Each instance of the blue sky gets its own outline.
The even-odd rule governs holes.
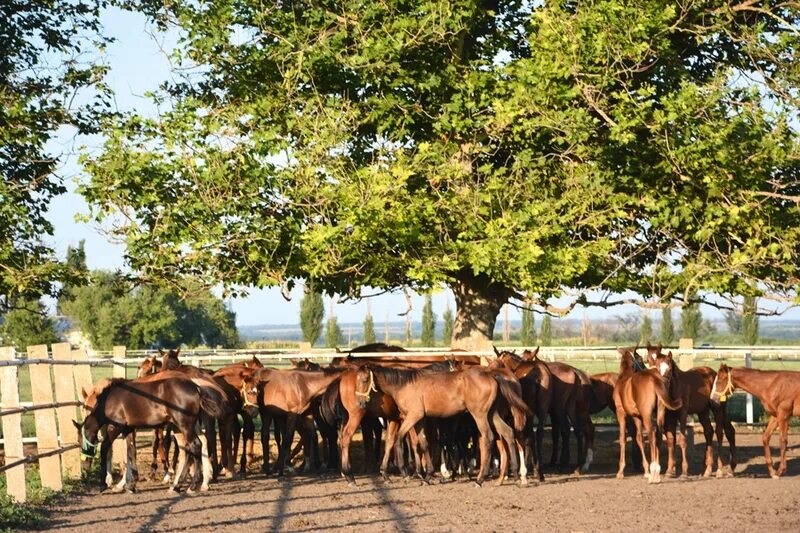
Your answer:
[[[147,91],[155,89],[170,76],[169,62],[165,53],[176,41],[176,35],[155,37],[149,32],[143,16],[110,8],[103,15],[104,32],[117,40],[106,50],[106,60],[112,68],[107,80],[115,93],[115,105],[121,112],[135,109],[144,113],[152,113],[156,109],[143,96]],[[76,181],[81,179],[81,170],[74,155],[65,155],[61,173],[70,192],[55,199],[48,215],[56,228],[51,243],[62,258],[68,246],[77,244],[81,239],[85,239],[88,264],[90,268],[116,269],[124,267],[123,257],[124,246],[110,242],[95,225],[75,221],[76,214],[87,214],[88,208],[82,197],[75,193]],[[277,290],[253,290],[248,297],[230,300],[239,325],[298,323],[301,288],[296,288],[290,302],[285,301]],[[395,293],[370,299],[373,317],[379,322],[388,318],[393,320],[407,308],[403,293]],[[49,145],[53,153],[71,153],[74,147],[85,146],[91,151],[101,144],[101,138],[76,138],[68,131],[64,131]],[[345,303],[336,306],[336,314],[341,321],[361,321],[366,313],[367,303],[363,301],[357,303]],[[608,310],[592,307],[588,312],[590,318],[603,318],[640,311],[637,307],[628,305]],[[440,317],[448,301],[454,306],[452,293],[443,290],[433,295],[435,311]],[[416,319],[421,315],[422,297],[414,294],[412,316]],[[720,313],[708,307],[703,314],[719,317]],[[520,316],[515,308],[509,315],[513,321]],[[571,316],[582,316],[582,309],[576,309]]]

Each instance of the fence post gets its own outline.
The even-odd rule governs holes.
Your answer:
[[[53,370],[55,381],[55,396],[57,402],[71,402],[76,400],[76,392],[74,381],[73,372],[69,365],[54,365]],[[56,407],[56,413],[58,424],[60,444],[62,447],[78,443],[78,436],[71,420],[76,419],[76,405]],[[80,459],[80,452],[77,448],[63,453],[61,461],[63,473],[70,478],[80,477],[81,470]],[[71,348],[69,343],[52,344],[53,360],[71,360]]]
[[[754,421],[753,418],[753,398],[751,394],[747,392],[746,397],[746,421],[748,425],[752,425]],[[745,355],[745,368],[752,368],[752,354],[748,352]]]
[[[73,365],[73,373],[77,398],[81,401],[83,401],[82,391],[84,390],[88,393],[90,393],[93,387],[93,380],[90,366],[88,365]],[[72,359],[78,361],[87,361],[88,359],[86,351],[84,348],[79,348],[71,352]]]
[[[42,409],[34,411],[37,442],[37,455],[58,449],[58,442],[55,413],[53,409]],[[30,373],[32,400],[34,404],[53,404],[53,387],[51,377],[51,364],[30,364]],[[58,491],[62,489],[61,464],[60,454],[38,459],[42,486]],[[48,359],[47,345],[37,345],[27,347],[28,357],[32,359]]]
[[[21,426],[21,414],[2,416],[2,425],[4,440],[4,452],[6,464],[22,459],[24,455]],[[19,407],[19,390],[18,367],[14,366],[9,366],[2,369],[2,379],[0,383],[0,397],[3,409],[7,409]],[[18,502],[26,502],[25,464],[6,470],[7,493]],[[13,347],[1,347],[0,352],[0,360],[11,360],[15,358],[15,351]]]
[[[114,346],[113,350],[114,366],[113,364],[112,376],[115,378],[127,378],[127,366],[124,362],[126,355],[126,346]],[[127,450],[125,440],[121,438],[114,439],[112,446],[112,453],[113,457],[118,464],[125,461]],[[118,364],[118,361],[122,361],[124,364]],[[125,475],[123,471],[121,475]]]

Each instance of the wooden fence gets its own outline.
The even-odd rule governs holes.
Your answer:
[[[42,486],[55,490],[62,489],[62,479],[80,477],[80,444],[72,420],[80,418],[81,390],[93,387],[91,366],[110,367],[112,377],[135,377],[129,370],[137,367],[145,355],[153,352],[128,352],[124,346],[116,346],[112,352],[90,359],[84,349],[72,349],[68,343],[53,344],[50,353],[45,345],[27,347],[26,357],[18,357],[13,348],[0,347],[0,417],[3,431],[4,465],[0,467],[0,473],[5,472],[8,494],[19,502],[26,501],[25,464],[38,462]],[[323,361],[342,354],[333,352],[329,349],[313,350],[307,344],[296,350],[187,350],[181,352],[181,361],[198,366],[219,365],[256,356],[274,364],[298,357],[307,357]],[[693,367],[696,358],[707,363],[712,360],[725,360],[735,365],[742,364],[748,359],[759,361],[800,361],[800,349],[794,347],[734,348],[676,350],[682,368]],[[615,348],[543,347],[539,356],[549,360],[563,360],[577,364],[581,361],[608,361],[611,366],[620,357]],[[492,355],[491,351],[453,353],[445,349],[415,348],[413,352],[398,353],[393,355],[414,356],[451,353],[455,355]],[[30,374],[32,402],[21,402],[19,372],[21,366],[27,366]],[[22,439],[22,415],[29,412],[34,415],[36,437]],[[113,452],[116,457],[124,457],[124,441],[116,440]],[[36,443],[36,453],[25,454],[24,445]],[[361,353],[353,356],[392,355],[387,353],[371,354]]]

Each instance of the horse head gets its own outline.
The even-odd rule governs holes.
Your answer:
[[[377,391],[374,372],[370,365],[365,365],[356,370],[355,381],[355,388],[354,393],[356,397],[358,406],[361,410],[366,408],[371,399],[371,394]]]
[[[166,353],[159,349],[159,353],[162,357],[161,370],[171,370],[179,368],[182,364],[178,358],[180,353],[180,348],[175,349],[171,349]]]
[[[524,361],[533,361],[537,360],[540,349],[537,345],[537,347],[534,351],[526,350],[521,354],[521,359]]]
[[[658,353],[652,359],[651,366],[657,368],[660,375],[663,377],[671,376],[674,366],[674,360],[671,350],[666,354],[661,353],[660,347]],[[650,353],[648,347],[648,358],[650,358]]]
[[[73,424],[78,431],[78,440],[80,443],[82,465],[82,469],[86,471],[90,470],[92,463],[97,451],[99,442],[99,437],[98,433],[100,428],[98,421],[95,415],[90,413],[82,423],[72,420]]]
[[[156,355],[152,355],[151,357],[145,357],[145,358],[140,365],[137,372],[137,378],[143,377],[143,376],[159,372],[162,367],[162,362],[158,360]]]
[[[728,397],[732,394],[735,388],[733,384],[731,369],[724,363],[722,363],[713,382],[710,400],[713,404],[718,405],[723,402],[727,401]]]

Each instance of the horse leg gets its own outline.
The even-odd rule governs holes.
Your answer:
[[[682,463],[681,478],[684,479],[688,478],[689,464],[687,454],[687,413],[685,408],[680,411],[679,417],[680,427],[678,435],[678,443],[681,449],[682,457]]]
[[[491,451],[490,448],[493,438],[493,434],[486,415],[479,413],[477,416],[472,414],[479,431],[480,461],[480,467],[476,483],[480,487],[488,474]]]
[[[540,413],[537,416],[537,425],[535,437],[535,448],[533,456],[534,460],[534,465],[539,481],[544,482],[545,478],[542,471],[543,461],[542,453],[544,433],[544,424],[545,414]]]
[[[374,436],[372,429],[373,421],[370,417],[366,417],[362,418],[361,427],[364,451],[364,456],[363,473],[367,474],[371,470],[370,466],[371,460],[375,452],[374,445],[375,447]]]
[[[263,457],[261,471],[268,476],[270,472],[269,465],[270,453],[269,434],[272,421],[271,417],[266,410],[260,410],[260,417],[262,422],[261,431],[261,440]],[[245,473],[242,469],[241,473]]]
[[[179,492],[178,488],[183,479],[185,473],[187,461],[186,446],[186,439],[184,434],[180,432],[176,432],[174,436],[178,453],[178,463],[175,471],[175,475],[172,484],[168,490],[170,494]]]
[[[522,435],[515,435],[516,452],[519,454],[519,485],[528,485],[527,475],[528,473],[526,461],[527,459],[525,454],[527,443],[527,439]]]
[[[244,457],[245,455],[247,461],[246,464],[252,464],[254,459],[254,445],[255,427],[252,416],[247,412],[243,412],[242,417],[243,418],[242,431],[243,448],[245,452]]]
[[[584,419],[584,430],[585,452],[586,453],[584,462],[581,469],[581,472],[588,473],[592,462],[594,453],[593,453],[595,430],[593,423],[590,416],[586,416]]]
[[[159,458],[165,456],[165,452],[163,456],[163,427],[158,427],[153,429],[152,448],[152,456],[150,477],[154,480],[157,478],[157,474]]]
[[[548,466],[552,467],[556,466],[558,453],[560,436],[560,431],[561,419],[560,414],[558,415],[551,413],[550,419],[551,421],[552,443],[552,447],[551,458]]]
[[[675,414],[672,410],[665,413],[664,429],[666,441],[667,454],[668,460],[665,475],[669,477],[676,477],[676,466],[674,448],[675,448],[676,432],[676,427],[677,423],[675,418]]]
[[[616,479],[621,479],[624,477],[627,428],[627,418],[625,412],[618,406],[616,412],[619,428],[619,448],[620,446],[619,456],[618,471],[616,475]]]
[[[724,431],[729,445],[730,459],[729,457],[730,475],[734,475],[735,468],[737,463],[736,460],[736,441],[735,430],[724,409],[722,418]],[[720,451],[722,446],[721,434],[719,439]]]
[[[395,420],[387,420],[386,440],[382,459],[380,467],[380,474],[385,481],[388,481],[388,465],[390,457],[393,451],[396,451],[397,443],[399,442],[396,437],[399,426],[399,422]]]
[[[136,455],[135,432],[130,431],[128,432],[121,432],[120,436],[125,438],[126,450],[125,465],[120,482],[111,490],[116,493],[120,493],[124,490],[131,493],[135,492],[135,467]]]
[[[341,434],[341,444],[340,457],[341,473],[349,485],[355,485],[356,482],[352,473],[349,452],[352,438],[360,423],[365,414],[361,409],[353,413],[348,413],[349,415],[347,422],[343,428]]]
[[[780,436],[780,463],[776,474],[778,478],[787,470],[787,462],[788,432],[788,427],[789,419],[792,413],[792,408],[790,405],[789,409],[779,409],[778,412]]]
[[[658,438],[652,423],[651,415],[643,413],[642,423],[648,435],[648,440],[650,448],[650,457],[649,470],[650,476],[649,483],[659,483],[661,469],[659,459]],[[646,457],[642,459],[646,462]]]
[[[211,467],[211,475],[220,470],[220,464],[226,461],[224,454],[220,461],[217,451],[217,438],[216,419],[204,413],[201,416],[202,429],[205,431],[198,431],[198,435],[204,434],[205,442],[204,449],[201,439],[199,446],[199,450],[196,454],[199,461],[205,453]],[[203,475],[205,475],[205,463],[203,463]],[[222,431],[222,425],[219,430]]]
[[[644,438],[642,426],[642,419],[633,416],[633,420],[635,428],[635,440],[641,456],[644,473],[644,478],[650,479],[649,464],[644,446]],[[652,431],[652,424],[649,423],[650,427]],[[649,432],[647,437],[650,437]]]
[[[511,479],[516,482],[519,469],[518,457],[514,449],[514,437],[513,430],[496,411],[493,415],[493,423],[495,431],[499,437],[496,441],[500,455],[500,473],[497,485],[502,485],[509,467],[509,461],[511,466],[510,475]]]
[[[417,433],[417,446],[420,451],[421,460],[424,461],[422,479],[426,484],[430,484],[434,472],[434,468],[430,451],[425,424],[425,419],[420,419],[414,427]]]
[[[573,430],[575,434],[576,440],[577,463],[575,471],[576,474],[580,474],[582,465],[585,460],[584,440],[583,431],[584,424],[585,424],[583,415],[576,414],[576,417],[573,421]]]
[[[771,416],[762,436],[762,441],[764,448],[764,452],[765,460],[769,473],[772,478],[777,478],[772,459],[770,445],[771,436],[778,424],[778,416]]]
[[[702,426],[706,445],[704,457],[704,467],[703,478],[709,478],[712,472],[714,461],[714,449],[716,448],[719,461],[717,471],[720,476],[722,473],[722,468],[721,457],[719,453],[719,447],[715,446],[714,441],[714,430],[711,424],[708,409],[698,414],[698,418]],[[721,438],[721,425],[719,428]]]
[[[278,474],[278,478],[283,478],[286,464],[293,440],[295,431],[297,427],[299,416],[294,413],[287,412],[283,419],[281,424],[282,428],[282,440],[279,449],[279,454],[277,462]]]
[[[119,432],[115,426],[108,426],[106,432],[106,436],[101,444],[100,470],[99,474],[100,480],[100,491],[101,493],[105,491],[111,483],[109,479],[112,466],[112,445],[113,441],[117,436]]]

